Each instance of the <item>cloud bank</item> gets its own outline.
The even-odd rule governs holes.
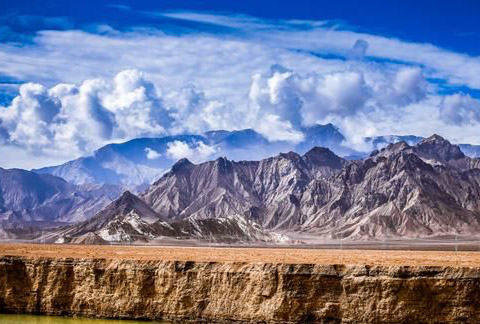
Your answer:
[[[325,22],[298,21],[270,22],[252,18],[172,12],[169,17],[210,23],[233,28],[234,32],[227,34],[194,33],[183,35],[169,35],[157,30],[135,30],[120,32],[101,25],[95,33],[75,30],[39,32],[31,45],[22,46],[6,43],[0,45],[0,74],[15,80],[35,81],[21,84],[14,99],[4,107],[0,107],[0,152],[26,152],[41,163],[55,157],[59,162],[89,153],[107,143],[123,141],[138,137],[193,133],[200,134],[210,130],[253,128],[270,140],[297,143],[303,139],[302,127],[331,122],[339,127],[347,138],[347,144],[356,149],[368,150],[362,137],[389,134],[412,134],[424,136],[439,133],[457,142],[480,144],[480,101],[468,93],[454,91],[459,86],[467,89],[480,89],[480,59],[444,50],[428,44],[415,44],[379,36],[332,28]],[[204,156],[215,154],[210,147],[185,148],[180,142],[169,147],[169,158]],[[160,158],[154,150],[144,152],[152,160]]]

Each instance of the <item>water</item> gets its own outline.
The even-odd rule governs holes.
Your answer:
[[[142,322],[138,321],[116,320],[90,319],[86,318],[75,318],[52,316],[30,315],[8,315],[0,314],[0,324],[163,324],[167,324],[164,322]]]

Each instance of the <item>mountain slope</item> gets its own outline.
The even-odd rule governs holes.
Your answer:
[[[240,242],[287,242],[288,238],[282,235],[263,230],[259,225],[251,222],[240,216],[234,215],[224,217],[205,219],[198,219],[191,217],[168,224],[144,202],[136,196],[127,191],[122,196],[98,213],[91,219],[82,223],[48,233],[44,239],[61,243],[88,244],[104,244],[112,242],[146,242],[164,237],[179,239],[188,239],[205,240],[211,242],[231,243]]]
[[[292,152],[259,161],[246,161],[234,162],[224,158],[196,165],[185,159],[178,161],[171,170],[156,182],[141,196],[152,208],[166,219],[171,220],[178,220],[193,216],[199,218],[215,218],[221,215],[243,215],[267,228],[281,228],[299,225],[301,221],[299,211],[299,199],[309,182],[315,178],[324,179],[341,170],[346,161],[338,157],[327,149],[314,148],[303,156]]]
[[[79,238],[88,235],[98,237],[105,241],[117,241],[121,242],[143,240],[161,235],[163,233],[172,234],[173,230],[169,225],[162,221],[161,217],[140,199],[128,191],[126,191],[121,196],[90,219],[82,223],[70,227],[55,234],[68,242],[72,238]]]
[[[393,144],[363,161],[351,163],[327,183],[313,182],[302,199],[303,211],[308,217],[302,229],[338,238],[345,237],[356,239],[363,239],[385,237],[409,237],[457,234],[469,235],[480,232],[480,169],[476,168],[478,161],[465,157],[458,147],[451,144],[438,136],[431,136],[413,147],[404,142]]]
[[[199,219],[208,219],[234,215],[240,215],[259,224],[264,228],[311,232],[334,238],[369,239],[389,237],[422,237],[453,234],[470,235],[480,232],[480,160],[465,156],[459,148],[435,134],[412,147],[404,142],[392,144],[364,160],[347,162],[326,149],[314,148],[302,156],[292,152],[258,161],[234,162],[223,158],[197,165],[183,159],[173,166],[172,170],[154,183],[141,197],[169,222],[193,217]]]

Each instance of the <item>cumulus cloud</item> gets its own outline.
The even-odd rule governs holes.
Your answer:
[[[49,126],[57,118],[60,113],[61,105],[59,101],[49,95],[48,90],[40,84],[28,83],[20,88],[19,95],[12,102],[9,108],[0,110],[0,114],[1,126],[11,141],[23,143],[30,146],[36,147],[49,144],[52,132]]]
[[[119,73],[111,81],[103,79],[94,79],[86,80],[77,86],[72,84],[60,84],[48,89],[42,85],[30,83],[25,84],[20,87],[19,95],[13,100],[10,106],[0,110],[1,127],[9,135],[8,140],[13,144],[25,147],[30,150],[61,154],[77,154],[86,153],[109,141],[125,139],[148,135],[153,136],[165,134],[170,127],[171,121],[170,113],[156,92],[155,86],[144,79],[141,72],[134,70],[127,70]]]
[[[183,87],[178,91],[174,91],[168,94],[165,99],[171,110],[174,121],[172,125],[172,133],[179,133],[185,132],[190,133],[202,133],[214,129],[230,129],[234,128],[251,127],[238,107],[232,107],[230,103],[223,101],[214,100],[207,98],[205,93],[199,87],[191,83]]]
[[[363,108],[369,96],[369,90],[365,83],[362,72],[346,71],[322,74],[312,73],[302,75],[275,64],[271,69],[270,73],[265,75],[259,74],[254,75],[250,89],[249,98],[253,107],[249,112],[260,116],[257,130],[271,140],[287,140],[298,143],[303,137],[299,130],[302,126],[314,124],[331,116],[344,116],[354,114],[359,110]]]
[[[161,157],[162,155],[162,154],[155,150],[147,147],[145,150],[146,155],[147,159],[151,160],[155,160]]]
[[[404,68],[400,70],[396,75],[394,80],[393,87],[395,91],[395,96],[399,104],[406,104],[420,101],[422,99],[426,96],[427,90],[427,83],[420,68],[416,67],[417,68]]]
[[[70,84],[59,84],[49,89],[43,85],[31,83],[22,85],[19,94],[8,107],[0,110],[0,133],[4,142],[47,155],[53,154],[68,157],[87,154],[105,143],[126,140],[142,136],[159,136],[186,133],[200,134],[210,130],[221,129],[231,130],[249,128],[254,129],[271,141],[286,141],[294,144],[303,141],[303,127],[321,123],[331,122],[339,126],[347,136],[348,144],[357,148],[363,136],[372,136],[381,128],[378,124],[389,125],[405,121],[409,106],[426,101],[429,97],[428,84],[419,68],[403,67],[387,71],[360,64],[337,71],[321,73],[316,72],[300,73],[277,64],[263,72],[252,75],[250,84],[240,104],[233,102],[212,99],[197,85],[190,83],[178,90],[168,91],[160,88],[137,70],[127,70],[119,72],[111,79],[97,78],[84,81],[78,85]],[[441,121],[462,125],[467,119],[478,123],[478,101],[466,96],[446,98],[442,104],[433,104]],[[171,158],[186,157],[202,159],[215,153],[212,148],[202,144],[193,148],[181,142],[173,145],[169,154]],[[150,159],[159,158],[153,150],[148,150],[145,155]]]
[[[18,94],[7,107],[0,107],[0,139],[4,144],[26,149],[31,153],[58,156],[65,160],[90,153],[102,145],[145,136],[151,137],[184,133],[200,134],[210,130],[253,128],[270,140],[297,143],[303,139],[302,127],[330,122],[340,127],[351,147],[361,147],[362,137],[395,133],[425,135],[434,132],[457,137],[458,141],[478,141],[478,100],[467,95],[442,95],[437,89],[453,83],[480,88],[479,59],[441,49],[431,45],[409,43],[400,40],[349,31],[331,29],[325,22],[295,21],[272,22],[246,17],[175,13],[171,17],[206,21],[231,27],[242,32],[227,35],[192,33],[181,35],[169,35],[156,30],[119,32],[105,25],[98,34],[82,31],[43,31],[38,33],[30,46],[20,47],[7,43],[0,45],[0,73],[14,80],[35,80],[18,87]],[[176,143],[172,148],[171,156],[198,154],[208,155],[208,148]],[[430,85],[431,78],[441,78],[440,84]],[[146,151],[145,155],[156,158],[154,151]]]
[[[216,147],[208,145],[202,142],[199,142],[193,145],[190,145],[184,142],[180,141],[172,141],[174,142],[168,143],[166,153],[171,159],[178,160],[182,158],[186,158],[196,163],[205,161],[212,157],[217,151]]]

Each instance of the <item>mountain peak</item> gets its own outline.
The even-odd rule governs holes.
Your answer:
[[[116,200],[113,202],[108,206],[105,208],[111,208],[112,210],[112,206],[118,212],[121,210],[128,210],[128,211],[135,208],[135,206],[141,199],[129,191],[127,190]]]
[[[345,161],[339,157],[327,148],[321,147],[314,147],[308,151],[302,158],[308,165],[313,166],[327,166],[335,169],[339,169],[343,166]]]
[[[171,169],[173,172],[177,172],[194,165],[192,162],[190,162],[187,158],[183,158],[179,160],[171,167]]]
[[[335,155],[330,149],[323,147],[316,146],[312,148],[308,151],[308,152],[304,154],[304,157],[308,156],[317,155]]]
[[[127,190],[117,199],[120,201],[129,201],[133,199],[137,198],[135,195],[128,190]]]
[[[233,169],[232,162],[225,157],[220,157],[215,160],[215,165],[221,173],[227,173]]]
[[[420,143],[433,143],[431,142],[438,143],[449,143],[448,141],[441,136],[437,134],[434,134],[422,140]]]
[[[416,150],[421,154],[434,158],[437,160],[442,161],[456,160],[464,158],[465,156],[457,145],[452,145],[449,141],[438,135],[435,134],[423,140],[416,146]]]
[[[384,148],[380,151],[380,154],[376,154],[372,156],[380,156],[387,157],[395,154],[405,150],[411,148],[405,141],[401,141],[396,143],[390,144],[388,144],[388,146]]]

